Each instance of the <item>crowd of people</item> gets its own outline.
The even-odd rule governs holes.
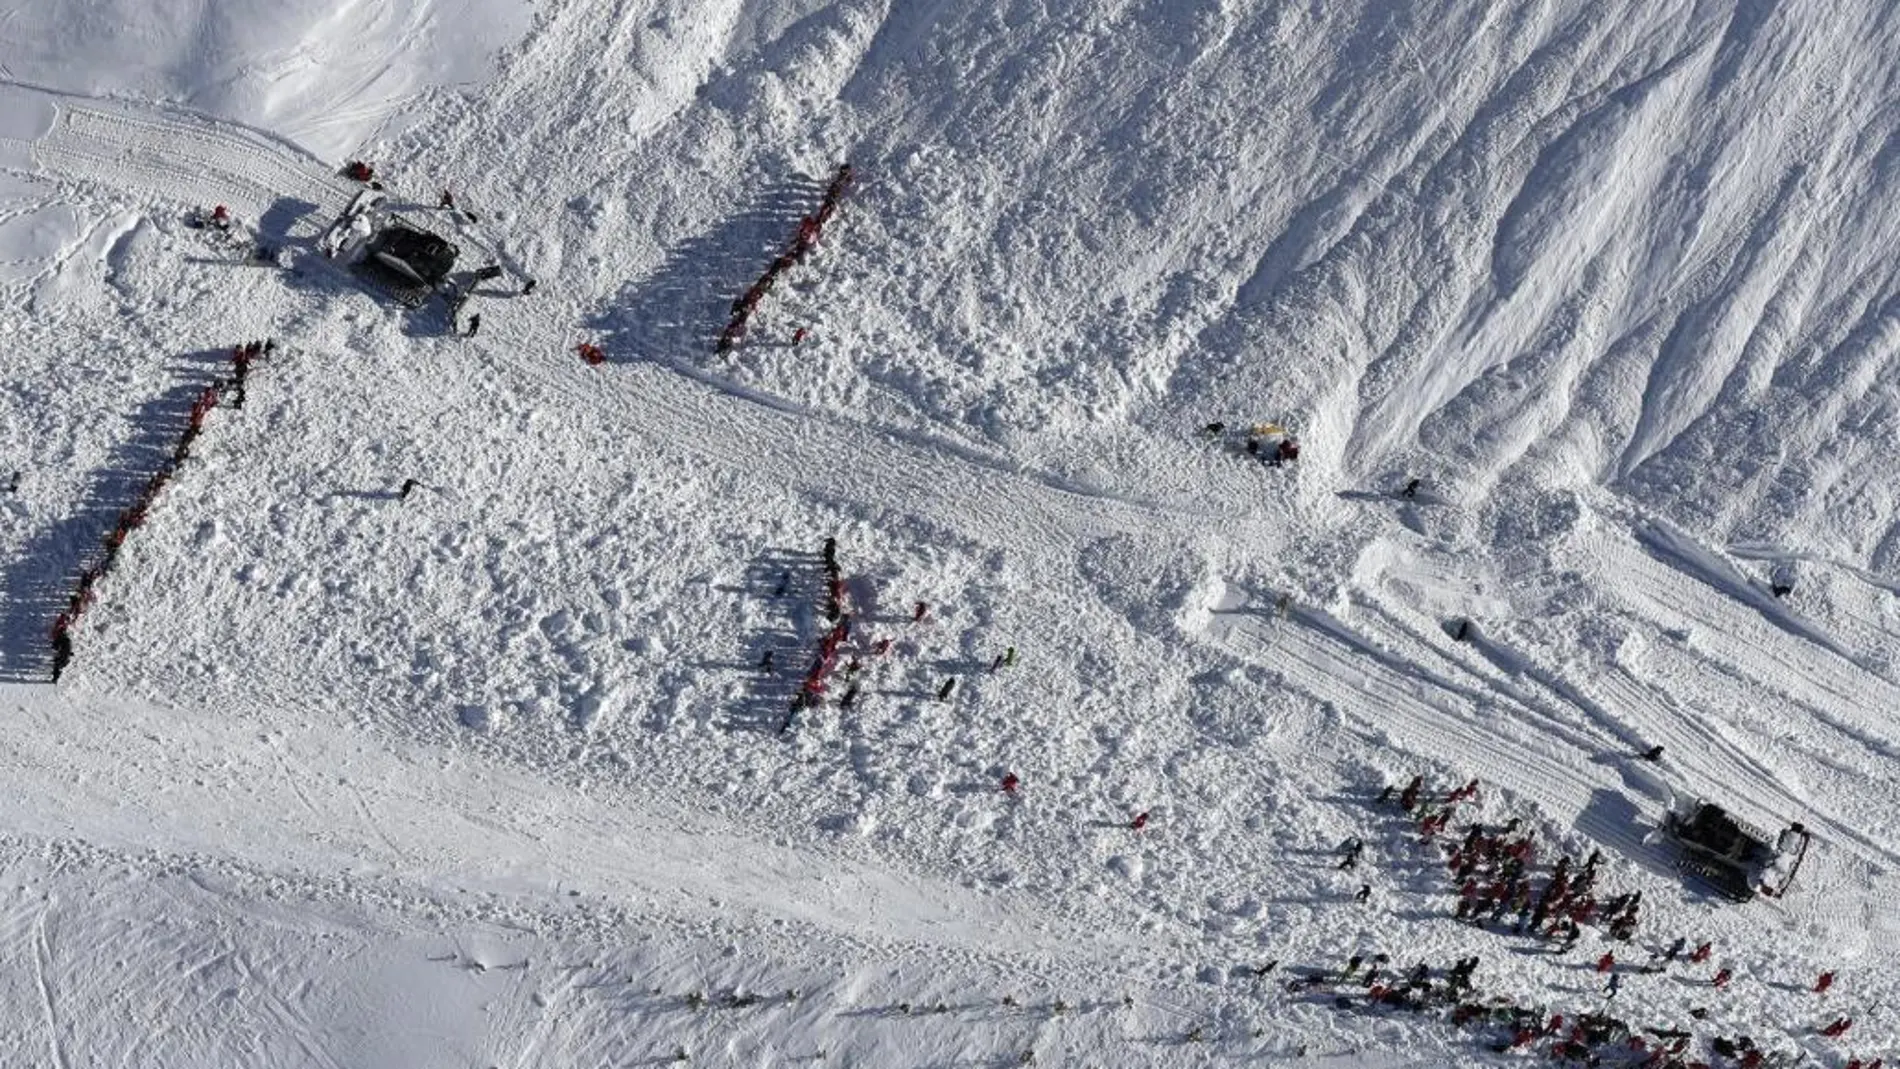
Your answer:
[[[1748,1035],[1709,1036],[1707,1054],[1694,1049],[1694,1033],[1676,1028],[1635,1028],[1604,1012],[1571,1018],[1502,998],[1471,998],[1475,956],[1438,971],[1422,961],[1408,973],[1393,971],[1384,953],[1369,959],[1354,955],[1341,971],[1315,970],[1287,985],[1293,991],[1325,989],[1340,1009],[1442,1013],[1453,1025],[1486,1031],[1493,1050],[1539,1052],[1559,1063],[1651,1069],[1761,1069],[1796,1064],[1798,1053],[1766,1050]],[[1515,818],[1495,828],[1473,820],[1456,838],[1449,833],[1463,803],[1476,799],[1480,786],[1475,779],[1444,793],[1433,791],[1419,775],[1402,787],[1386,786],[1378,803],[1396,806],[1418,843],[1443,862],[1457,893],[1456,919],[1475,926],[1549,941],[1555,954],[1571,951],[1588,925],[1614,944],[1630,944],[1637,938],[1642,892],[1620,893],[1599,902],[1596,889],[1603,856],[1594,849],[1581,864],[1562,854],[1539,883],[1536,837]],[[1715,950],[1706,940],[1684,954],[1690,940],[1679,936],[1666,947],[1651,950],[1641,964],[1619,960],[1614,946],[1583,965],[1606,977],[1605,999],[1615,999],[1626,975],[1666,973],[1678,960],[1705,969]],[[1843,1015],[1813,1029],[1816,1035],[1838,1040],[1852,1028],[1853,1019]],[[1357,868],[1365,846],[1359,839],[1342,843],[1339,870]],[[1725,993],[1734,973],[1721,966],[1693,982]],[[1811,991],[1824,996],[1836,982],[1832,971],[1819,975]],[[1881,1069],[1881,1059],[1847,1061],[1848,1069]],[[1706,1008],[1690,1009],[1693,1018],[1707,1019]]]
[[[96,584],[111,572],[130,533],[143,525],[153,505],[179,467],[187,460],[209,414],[229,395],[234,408],[242,406],[246,381],[252,362],[275,349],[273,340],[249,342],[233,349],[233,376],[216,380],[199,392],[190,408],[187,423],[171,453],[141,489],[131,504],[122,510],[111,532],[104,537],[101,554],[81,571],[64,610],[55,618],[50,631],[51,681],[57,684],[73,655],[72,631],[94,600]]]
[[[731,304],[731,318],[717,340],[716,351],[722,353],[730,351],[745,337],[750,317],[775,284],[779,276],[804,261],[822,237],[823,229],[833,216],[852,186],[854,175],[851,164],[845,163],[840,165],[828,187],[820,207],[815,213],[802,217],[792,241],[769,265],[761,277]]]

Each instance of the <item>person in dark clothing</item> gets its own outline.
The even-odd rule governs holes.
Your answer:
[[[476,336],[480,328],[482,317],[478,312],[470,317],[466,334],[467,338]]]
[[[1655,745],[1638,755],[1640,759],[1653,762],[1659,761],[1665,751],[1663,745]]]
[[[835,563],[836,559],[837,541],[835,537],[829,537],[824,541],[823,552],[823,560],[827,563]]]
[[[69,631],[65,626],[61,625],[55,631],[52,638],[52,647],[53,657],[51,673],[51,682],[57,684],[72,655],[72,645]]]
[[[1209,439],[1218,438],[1224,433],[1226,425],[1223,421],[1216,421],[1206,424],[1202,430],[1203,435]]]
[[[414,489],[421,485],[417,479],[411,478],[406,478],[399,491],[399,499],[406,500],[407,498]]]
[[[1349,870],[1355,868],[1363,848],[1363,842],[1356,838],[1345,841],[1341,848],[1344,856],[1336,868],[1340,870]]]
[[[860,688],[854,684],[847,688],[841,699],[840,704],[841,708],[849,709],[854,706],[860,692]]]
[[[453,194],[450,190],[444,189],[440,195],[438,205],[439,209],[453,211],[456,205]]]
[[[15,471],[10,474],[7,486],[7,493],[14,493],[18,491],[21,477],[21,472]]]
[[[1358,902],[1363,903],[1368,902],[1371,892],[1370,884],[1362,884],[1358,892],[1356,893],[1355,898]]]
[[[774,671],[774,651],[769,649],[764,652],[762,659],[759,664],[759,668],[763,673],[770,674]]]
[[[1414,809],[1417,804],[1419,795],[1423,785],[1423,776],[1419,775],[1414,777],[1400,795],[1400,806],[1402,810],[1409,813]]]
[[[937,700],[941,702],[948,701],[955,687],[956,681],[955,676],[944,681],[937,694]]]
[[[1401,496],[1407,499],[1414,499],[1421,484],[1421,479],[1412,477],[1401,492]]]
[[[532,294],[538,284],[536,279],[527,277],[524,281],[520,294],[522,296],[527,296]]]

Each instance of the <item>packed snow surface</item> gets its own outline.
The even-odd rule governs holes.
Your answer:
[[[411,0],[383,3],[26,0],[0,20],[0,706],[1,1062],[53,1066],[1020,1065],[1466,1066],[1546,1061],[1563,1030],[1508,1051],[1512,1030],[1371,1002],[1340,968],[1385,952],[1392,974],[1478,955],[1472,998],[1686,1034],[1689,1059],[1744,1065],[1744,1034],[1777,1064],[1900,1061],[1900,477],[1900,10],[1884,0],[1503,0],[1499,3],[823,0]],[[1596,896],[1644,894],[1631,939],[1593,919],[1574,945],[1462,921],[1449,846],[1512,820],[1534,840],[1533,885],[1599,851]],[[404,309],[315,246],[360,187],[342,168],[370,161],[395,210],[499,270],[458,308]],[[1671,800],[1703,797],[1770,833],[1799,820],[1814,838],[1788,893],[1734,905],[1681,875],[1657,829]],[[855,176],[811,255],[778,271],[729,353],[714,340],[849,160]],[[51,630],[128,509],[140,515],[92,592],[56,687]],[[853,617],[822,704],[789,715],[838,596]],[[1423,775],[1428,809],[1470,779],[1479,785],[1435,842],[1381,790]],[[209,412],[200,401],[244,341],[276,343]],[[1272,467],[1243,447],[1291,433],[1300,458]],[[1711,954],[1645,971],[1679,937]],[[219,203],[238,219],[231,233],[187,223]]]

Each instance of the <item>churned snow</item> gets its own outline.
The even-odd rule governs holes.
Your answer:
[[[24,3],[0,15],[0,707],[0,939],[0,1062],[57,1066],[1016,1065],[1468,1066],[1543,1060],[1435,1014],[1347,1007],[1284,982],[1357,953],[1443,967],[1476,953],[1482,995],[1693,1033],[1696,1057],[1734,1035],[1831,1069],[1899,1052],[1900,488],[1892,453],[1900,422],[1900,26],[1888,4],[1519,0],[1502,3],[756,0]],[[1575,950],[1460,923],[1443,857],[1378,792],[1422,773],[1436,793],[1480,781],[1461,819],[1520,820],[1551,860],[1602,851],[1601,895],[1643,891],[1644,921],[1630,944],[1588,927]],[[440,306],[401,310],[313,250],[357,187],[339,169],[360,157],[416,216],[504,275],[476,290],[479,336],[455,337]],[[1681,879],[1654,832],[1672,793],[1711,798],[1769,830],[1799,819],[1815,842],[1789,895],[1734,906]],[[52,620],[237,343],[270,336],[240,409],[222,405],[96,590],[60,684],[48,686]],[[825,632],[825,538],[837,538],[861,697],[786,715]],[[857,182],[811,258],[785,271],[732,354],[712,348],[733,302],[775,257],[847,159]],[[1679,936],[1715,945],[1709,963],[1627,974],[1611,1002],[1594,967],[1607,948],[1629,967]],[[1240,448],[1249,427],[1272,421],[1299,434],[1301,459],[1273,469]],[[213,203],[239,216],[238,239],[184,225]],[[1346,838],[1367,844],[1356,871],[1336,868]]]

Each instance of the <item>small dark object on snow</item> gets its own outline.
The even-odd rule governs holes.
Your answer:
[[[913,622],[920,622],[924,619],[928,612],[928,606],[926,602],[918,601],[915,606],[913,616]]]
[[[791,345],[798,348],[809,334],[807,328],[800,327],[794,331],[791,340]]]
[[[481,315],[478,313],[471,316],[469,320],[466,336],[471,338],[477,335],[481,324]]]
[[[1468,619],[1461,619],[1454,625],[1452,636],[1456,641],[1462,642],[1467,640],[1470,630],[1470,620]]]
[[[421,485],[417,479],[413,478],[407,478],[402,485],[398,495],[400,499],[406,500],[407,498],[414,489]]]
[[[527,296],[532,294],[538,284],[536,279],[527,277],[524,281],[520,294],[522,296]]]
[[[1638,755],[1640,759],[1654,762],[1660,760],[1664,752],[1664,747],[1661,745],[1655,745]]]
[[[1006,649],[1003,662],[1005,666],[1013,666],[1016,660],[1016,649],[1013,645]]]
[[[835,563],[836,559],[837,541],[835,537],[828,537],[825,541],[823,549],[823,559],[827,564]]]
[[[774,669],[774,651],[769,649],[764,652],[758,667],[764,673],[772,673]]]
[[[937,694],[937,701],[948,701],[955,687],[956,681],[955,677],[946,680],[940,688]]]
[[[1771,593],[1777,598],[1783,598],[1793,591],[1792,585],[1780,582],[1771,583]]]
[[[1407,484],[1401,492],[1401,496],[1407,499],[1414,499],[1421,484],[1420,478],[1411,478]]]
[[[1368,901],[1371,893],[1371,889],[1369,884],[1363,884],[1355,896],[1356,900],[1361,903]]]
[[[841,708],[852,708],[855,704],[860,692],[860,688],[854,684],[847,688],[841,699],[840,704]]]
[[[10,475],[7,487],[7,493],[14,493],[18,491],[21,476],[21,472],[15,471]]]
[[[1142,811],[1133,818],[1131,825],[1132,830],[1139,831],[1146,827],[1149,821],[1150,814],[1146,811]]]
[[[789,585],[791,576],[789,571],[782,572],[774,591],[773,597],[783,597],[787,592]]]
[[[1211,439],[1219,436],[1225,432],[1225,423],[1221,421],[1216,421],[1208,424],[1203,428],[1203,434]]]
[[[353,180],[365,183],[371,182],[374,177],[374,170],[372,166],[361,160],[355,160],[347,164],[344,171],[345,175]]]
[[[444,189],[440,195],[438,205],[439,208],[452,211],[456,207],[454,197],[451,191]]]
[[[1255,976],[1264,976],[1273,971],[1278,966],[1278,960],[1274,959],[1269,961],[1262,965],[1256,967],[1254,970]]]
[[[72,645],[69,632],[63,628],[55,632],[52,639],[53,659],[51,673],[51,683],[57,683],[72,655]]]
[[[503,269],[499,264],[489,263],[477,270],[474,277],[478,281],[485,281],[500,277],[503,273]]]

